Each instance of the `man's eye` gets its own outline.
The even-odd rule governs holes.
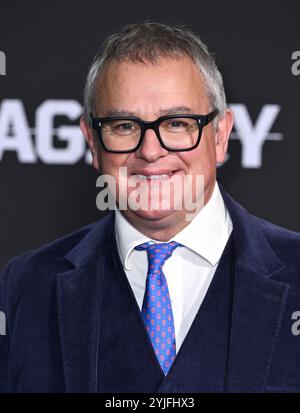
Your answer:
[[[182,119],[176,119],[172,120],[169,120],[163,127],[167,128],[165,129],[167,130],[177,132],[184,131],[189,129],[189,122],[186,121]]]
[[[178,120],[170,122],[170,124],[169,124],[172,128],[176,128],[188,126],[183,122],[181,121],[176,121]]]
[[[133,129],[133,125],[129,123],[124,123],[122,124],[117,125],[116,124],[115,129],[126,130],[131,130]]]
[[[131,123],[127,122],[122,122],[124,123],[114,124],[113,127],[113,131],[117,133],[127,134],[135,131],[136,129],[135,125]]]

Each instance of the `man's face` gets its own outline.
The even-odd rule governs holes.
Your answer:
[[[103,74],[98,84],[99,94],[96,100],[96,115],[99,117],[120,115],[124,113],[139,117],[145,121],[152,121],[163,115],[174,114],[207,114],[214,109],[210,104],[202,76],[194,62],[188,57],[178,59],[162,58],[155,64],[133,63],[128,61],[112,62]],[[228,110],[220,121],[217,130],[211,122],[203,128],[201,140],[199,146],[193,150],[185,152],[171,152],[161,147],[154,130],[147,130],[142,144],[136,152],[121,154],[109,153],[100,146],[96,147],[93,132],[82,118],[81,127],[89,143],[93,157],[93,165],[104,174],[109,174],[115,178],[117,186],[117,200],[120,189],[119,174],[120,167],[127,167],[127,179],[134,176],[138,182],[138,175],[164,175],[160,180],[173,179],[175,175],[180,179],[189,174],[194,179],[198,175],[204,176],[204,185],[200,190],[195,187],[197,181],[193,179],[192,193],[194,197],[203,195],[204,203],[210,198],[214,186],[216,175],[216,163],[224,161],[229,133],[232,126],[232,113]],[[186,210],[177,210],[174,206],[175,199],[168,210],[162,208],[130,210],[122,211],[124,215],[133,225],[146,234],[150,231],[152,235],[169,238],[188,224],[186,217]],[[147,182],[150,190],[152,182],[150,178]],[[128,194],[134,189],[128,188]]]

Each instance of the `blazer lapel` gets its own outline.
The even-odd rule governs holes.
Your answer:
[[[251,269],[243,263],[238,262],[236,266],[235,285],[233,305],[231,336],[227,382],[226,391],[233,392],[259,392],[263,391],[271,362],[274,349],[280,328],[281,321],[284,309],[289,286],[274,280],[265,278]],[[280,267],[279,272],[284,271],[284,267]]]
[[[70,251],[65,257],[67,261],[73,265],[73,269],[58,274],[57,292],[58,314],[66,390],[68,392],[97,392],[97,370],[99,327],[99,311],[101,296],[101,282],[104,272],[103,264],[107,247],[110,245],[106,242],[113,229],[113,213],[110,213],[93,227],[77,246]]]
[[[288,270],[271,247],[257,223],[258,218],[254,217],[240,206],[221,188],[222,194],[233,223],[233,236],[235,247],[236,260],[235,271],[235,282],[233,304],[231,333],[226,391],[231,392],[259,392],[263,391],[267,378],[277,338],[289,288],[289,284],[275,280],[283,274],[289,280]]]

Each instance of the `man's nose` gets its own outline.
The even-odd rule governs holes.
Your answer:
[[[161,157],[168,155],[168,151],[162,147],[154,130],[150,129],[148,129],[145,133],[143,140],[141,145],[136,152],[136,156],[137,158],[141,158],[147,161],[148,162],[154,162]]]

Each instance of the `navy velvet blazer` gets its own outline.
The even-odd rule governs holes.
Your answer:
[[[102,220],[10,261],[0,276],[0,310],[6,314],[7,328],[6,335],[0,336],[0,392],[99,392],[99,376],[101,369],[99,362],[99,348],[103,329],[99,312],[104,284],[108,285],[111,274],[110,254],[112,249],[117,253],[114,237],[114,213],[110,212]],[[300,392],[300,326],[297,320],[297,313],[300,309],[300,235],[269,223],[250,214],[238,204],[222,189],[222,194],[233,223],[231,258],[234,262],[234,291],[231,307],[231,322],[226,373],[225,392]],[[182,368],[175,387],[169,384],[164,389],[181,392],[186,389],[181,383],[182,377],[187,377],[191,384],[207,378],[197,376],[197,369],[189,373]],[[120,375],[116,380],[130,382],[131,377],[122,378],[122,364],[127,362],[120,347]],[[133,338],[131,344],[139,356],[137,363],[144,363],[138,345]],[[143,388],[142,379],[136,391],[146,391],[152,386]],[[115,320],[111,328],[116,328]]]

